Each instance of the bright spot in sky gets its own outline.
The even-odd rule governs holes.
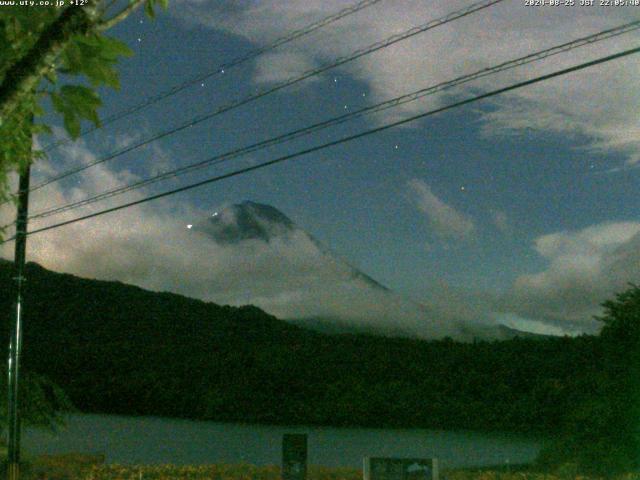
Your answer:
[[[189,229],[191,229],[193,225],[192,224],[188,224],[187,227]]]
[[[218,215],[218,212],[214,212],[212,215],[212,217],[214,217]]]
[[[363,91],[362,96],[365,97],[366,95],[365,91],[364,93]]]
[[[396,144],[394,147],[396,149],[400,148],[398,147],[400,146]]]

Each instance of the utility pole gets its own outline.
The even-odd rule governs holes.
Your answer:
[[[19,373],[22,337],[24,273],[25,264],[30,174],[30,157],[20,172],[15,241],[14,268],[14,279],[16,287],[16,299],[13,323],[11,327],[8,361],[8,412],[7,416],[8,426],[8,480],[19,480],[20,444],[20,435],[21,431],[19,405]]]

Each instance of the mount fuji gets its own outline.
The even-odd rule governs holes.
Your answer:
[[[330,333],[360,333],[427,338],[449,337],[461,340],[470,340],[474,338],[508,338],[520,333],[501,325],[478,321],[465,321],[404,297],[388,288],[342,259],[311,236],[275,207],[250,201],[224,206],[205,221],[192,225],[191,234],[205,237],[218,247],[226,267],[219,269],[215,292],[208,295],[213,301],[238,305],[251,303],[278,317],[303,326]]]

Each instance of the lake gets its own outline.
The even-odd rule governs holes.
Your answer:
[[[76,452],[105,454],[107,463],[136,464],[158,464],[163,463],[182,464],[249,463],[257,465],[281,464],[281,436],[285,433],[308,433],[308,464],[329,466],[361,467],[364,456],[438,457],[442,468],[486,465],[527,463],[533,460],[541,447],[541,440],[512,435],[413,429],[391,429],[271,426],[184,420],[167,418],[106,415],[75,414],[68,417],[67,425],[55,433],[25,428],[22,439],[23,448],[27,453],[44,454]]]

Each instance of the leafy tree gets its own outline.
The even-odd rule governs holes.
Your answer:
[[[42,157],[44,153],[31,151],[33,134],[50,132],[47,125],[34,123],[33,118],[43,115],[42,101],[49,99],[54,109],[63,117],[65,129],[73,139],[79,136],[82,119],[99,125],[97,110],[102,104],[96,88],[103,86],[119,88],[118,72],[114,69],[120,57],[131,55],[131,50],[120,40],[107,36],[104,32],[126,18],[137,8],[144,4],[147,14],[153,18],[156,3],[166,9],[168,0],[128,0],[127,4],[114,12],[114,2],[103,0],[87,0],[83,6],[67,5],[62,7],[9,5],[0,7],[0,71],[0,136],[3,140],[0,144],[0,203],[11,197],[7,187],[8,174],[23,167],[34,159]],[[46,87],[41,87],[42,79],[46,79]],[[65,76],[59,81],[58,74]]]
[[[101,86],[119,88],[118,74],[115,67],[119,59],[132,53],[124,43],[103,33],[123,20],[144,3],[147,14],[153,18],[156,3],[166,9],[168,0],[130,0],[114,12],[114,2],[94,0],[87,0],[83,6],[70,5],[68,0],[63,7],[43,6],[3,5],[0,9],[0,125],[0,203],[10,199],[7,182],[9,173],[19,170],[44,153],[32,151],[32,135],[51,132],[47,125],[35,123],[33,118],[43,115],[42,102],[49,99],[53,108],[63,117],[65,129],[72,138],[79,137],[82,119],[99,125],[97,110],[102,104],[97,89]],[[61,419],[60,414],[72,405],[62,390],[44,377],[28,373],[22,377],[22,417],[25,424],[49,427],[55,427]],[[0,394],[0,427],[4,426],[6,407],[6,394]],[[0,392],[6,391],[6,375],[0,368]]]
[[[53,430],[63,423],[63,414],[73,410],[74,408],[66,393],[58,386],[42,375],[28,373],[21,378],[21,418],[24,425],[47,428]],[[6,428],[7,395],[2,394],[0,398],[0,429]],[[0,391],[6,392],[6,383],[7,379],[6,368],[0,370]]]
[[[624,347],[637,345],[640,338],[640,286],[631,284],[629,289],[621,293],[617,294],[615,300],[608,300],[601,305],[605,308],[605,312],[603,316],[596,318],[604,324],[600,335],[607,341],[615,343],[620,342]]]
[[[604,315],[596,318],[604,324],[600,334],[600,347],[603,366],[590,374],[589,382],[583,382],[582,387],[590,390],[586,400],[576,405],[566,418],[567,435],[542,452],[541,461],[550,465],[571,461],[582,471],[602,475],[610,475],[640,469],[640,287],[632,284],[630,288],[603,303]]]

